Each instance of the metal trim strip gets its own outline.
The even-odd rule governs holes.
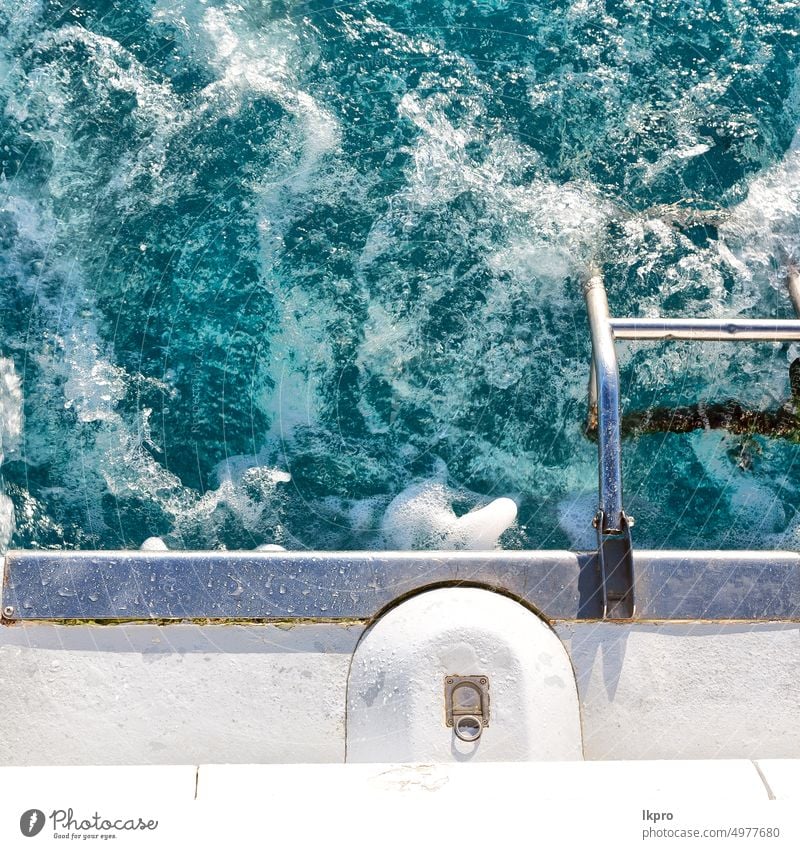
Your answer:
[[[511,595],[540,613],[547,620],[593,619],[602,617],[602,589],[596,554],[565,551],[420,552],[247,552],[13,551],[5,556],[2,604],[5,621],[58,621],[299,620],[370,620],[407,595],[435,586],[464,584],[484,586]],[[634,620],[800,620],[800,554],[790,552],[724,551],[636,551],[632,554],[637,608]]]

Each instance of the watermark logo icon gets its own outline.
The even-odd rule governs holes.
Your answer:
[[[23,835],[30,837],[38,835],[44,827],[45,821],[45,815],[41,810],[33,808],[28,810],[23,813],[20,819],[20,829]]]

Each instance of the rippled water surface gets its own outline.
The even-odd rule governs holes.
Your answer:
[[[791,316],[783,284],[786,258],[800,253],[800,4],[794,0],[710,0],[374,2],[2,2],[0,6],[0,169],[0,420],[4,494],[0,498],[0,542],[19,547],[131,547],[159,535],[172,547],[382,548],[469,544],[455,517],[500,497],[514,499],[518,517],[499,542],[513,548],[590,546],[596,495],[596,446],[583,435],[590,342],[579,282],[591,262],[603,265],[613,311],[621,315]],[[639,546],[800,546],[800,463],[790,442],[707,431],[630,437],[624,444],[626,498]],[[788,367],[800,345],[620,345],[625,409],[736,398],[753,407],[778,407],[789,395]]]

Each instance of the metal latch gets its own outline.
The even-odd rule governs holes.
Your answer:
[[[593,521],[597,530],[598,544],[598,564],[601,575],[603,598],[603,619],[631,619],[635,614],[632,548],[630,529],[634,524],[633,517],[628,517],[624,512],[620,513],[618,521],[620,527],[610,530],[605,528],[605,516],[600,510]]]
[[[474,742],[480,737],[483,729],[489,725],[489,684],[487,676],[476,675],[472,676],[445,676],[445,699],[446,725],[453,728],[457,737],[466,742]]]

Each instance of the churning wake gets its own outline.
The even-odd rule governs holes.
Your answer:
[[[621,315],[792,315],[783,284],[787,261],[800,256],[800,86],[800,10],[794,2],[635,0],[631,2],[393,2],[321,3],[169,1],[92,3],[0,2],[0,97],[2,106],[0,252],[0,546],[59,548],[167,546],[177,548],[387,548],[591,546],[597,447],[583,434],[590,346],[579,281],[591,262],[602,264],[613,310]],[[624,445],[626,498],[639,545],[710,547],[800,545],[798,450],[793,444],[710,431],[631,438]],[[766,408],[784,402],[796,345],[620,345],[625,409],[735,397]]]

